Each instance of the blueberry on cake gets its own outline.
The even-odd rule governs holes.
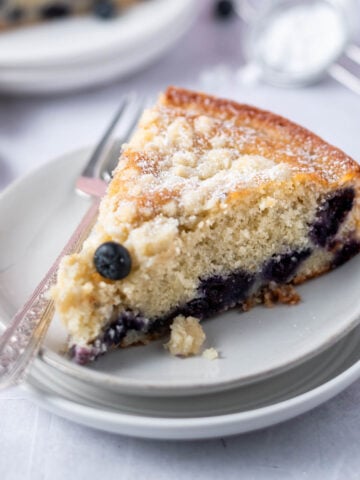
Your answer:
[[[2,0],[0,3],[0,29],[6,29],[29,24],[58,19],[81,14],[92,13],[98,17],[106,19],[116,16],[118,12],[127,7],[140,1],[141,0]]]
[[[111,349],[146,342],[165,334],[176,317],[193,317],[201,320],[236,306],[245,306],[255,300],[267,298],[263,293],[302,282],[341,265],[360,251],[359,165],[345,154],[305,129],[279,116],[253,107],[170,86],[154,107],[145,111],[133,136],[123,147],[119,163],[101,205],[97,222],[80,253],[63,258],[53,292],[57,311],[69,334],[69,351],[77,363],[86,363]]]

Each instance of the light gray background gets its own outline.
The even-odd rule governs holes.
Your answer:
[[[360,479],[360,383],[357,383],[331,401],[309,413],[280,425],[263,431],[222,440],[191,442],[153,442],[127,438],[82,427],[48,413],[30,402],[19,388],[0,393],[0,480],[127,479],[238,479],[308,479],[345,480]],[[121,94],[130,88],[145,92],[154,92],[171,83],[186,85],[196,84],[201,72],[217,64],[238,65],[242,63],[241,42],[241,25],[237,21],[221,24],[213,22],[210,12],[210,2],[202,0],[201,15],[189,33],[168,55],[151,67],[127,80],[84,92],[43,98],[37,97],[18,98],[0,97],[0,190],[31,169],[61,154],[94,142],[110,117]],[[294,118],[327,137],[354,156],[360,152],[360,132],[356,139],[346,125],[346,118],[360,118],[360,99],[332,82],[328,82],[303,92],[283,91],[283,103],[278,102],[279,92],[267,87],[254,87],[250,90],[228,92],[244,100],[248,97],[254,102],[282,113],[291,111]],[[334,105],[343,115],[342,128],[336,128],[329,118],[329,112],[334,110]],[[311,104],[311,113],[306,107]]]

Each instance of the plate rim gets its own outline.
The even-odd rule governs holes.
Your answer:
[[[173,396],[202,395],[205,393],[213,393],[225,391],[235,388],[252,384],[288,371],[295,367],[300,365],[330,348],[356,328],[360,322],[358,315],[356,315],[357,321],[349,325],[347,329],[342,331],[341,335],[334,335],[319,347],[311,352],[281,366],[250,375],[241,379],[219,381],[215,384],[206,383],[207,380],[198,379],[195,386],[187,381],[179,381],[174,385],[159,380],[155,386],[151,381],[137,380],[126,377],[123,381],[114,375],[83,368],[67,359],[60,356],[44,345],[40,354],[40,359],[35,359],[53,368],[57,369],[63,373],[68,374],[73,378],[85,382],[91,380],[87,377],[92,377],[92,384],[100,384],[105,387],[108,387],[110,383],[115,383],[116,391],[126,394],[132,394],[144,396]]]
[[[75,401],[62,398],[57,394],[50,391],[46,392],[29,381],[22,387],[33,401],[50,412],[80,424],[100,430],[140,438],[162,440],[192,440],[223,437],[250,432],[278,424],[302,414],[318,406],[334,397],[360,378],[360,359],[339,374],[311,389],[299,395],[262,407],[235,413],[216,415],[212,416],[180,418],[150,416],[113,411],[80,404]]]

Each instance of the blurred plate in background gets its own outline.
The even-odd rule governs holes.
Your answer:
[[[103,22],[91,17],[83,17],[6,32],[0,35],[0,90],[15,93],[47,93],[68,90],[99,84],[127,75],[147,65],[164,53],[185,33],[195,16],[196,10],[191,0],[154,0],[138,5],[112,21]]]

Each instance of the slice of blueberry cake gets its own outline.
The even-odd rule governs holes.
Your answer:
[[[146,342],[167,332],[174,318],[181,316],[203,319],[237,305],[247,307],[255,299],[264,298],[264,292],[309,279],[340,265],[360,251],[359,166],[351,158],[303,128],[279,116],[256,108],[171,86],[160,98],[156,106],[144,112],[137,130],[128,144],[124,145],[118,166],[101,205],[97,223],[80,253],[66,257],[62,262],[53,292],[57,311],[70,335],[70,353],[78,363],[86,363],[112,348]]]
[[[141,1],[139,0],[2,0],[0,3],[0,29],[6,29],[50,20],[54,20],[80,14],[91,13],[101,18],[108,19],[116,16],[121,10]]]

